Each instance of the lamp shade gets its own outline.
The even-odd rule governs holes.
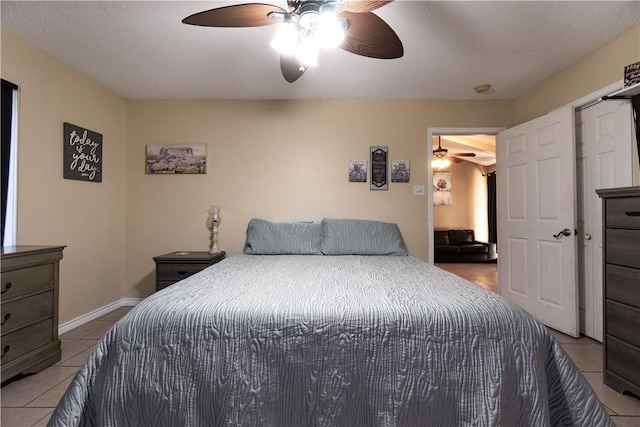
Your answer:
[[[316,32],[317,41],[319,46],[323,48],[330,48],[338,46],[343,41],[345,36],[343,28],[333,10],[329,9],[322,12],[320,15]]]
[[[450,160],[445,157],[437,157],[439,158],[434,158],[432,162],[432,168],[440,170],[449,167],[451,163]]]
[[[296,53],[298,60],[305,65],[314,67],[318,65],[318,45],[317,41],[313,35],[309,34],[303,38]]]
[[[296,25],[289,21],[283,21],[278,28],[276,35],[272,42],[271,41],[270,46],[279,52],[286,55],[295,55],[298,45],[298,39]]]

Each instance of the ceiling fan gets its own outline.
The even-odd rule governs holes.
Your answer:
[[[288,83],[293,83],[311,66],[317,65],[318,48],[337,46],[348,52],[367,57],[383,59],[393,59],[402,57],[404,52],[402,42],[392,28],[372,11],[392,2],[394,0],[287,0],[288,11],[276,5],[257,3],[247,3],[216,8],[191,15],[181,21],[186,24],[209,27],[254,27],[280,24],[275,38],[270,45],[280,52],[280,65],[283,76]]]
[[[464,153],[460,153],[448,154],[448,150],[441,147],[441,138],[438,134],[438,147],[433,152],[433,166],[436,168],[441,169],[449,166],[451,161],[455,163],[459,163],[465,160],[458,157],[476,157],[476,154],[472,152]]]

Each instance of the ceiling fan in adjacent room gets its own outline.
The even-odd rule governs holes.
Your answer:
[[[450,166],[451,162],[459,163],[465,160],[459,157],[474,157],[477,155],[472,152],[462,153],[458,153],[448,154],[448,150],[441,147],[441,138],[438,134],[438,148],[433,151],[433,158],[432,165],[434,169],[442,169]]]
[[[283,78],[293,84],[309,67],[316,66],[319,48],[338,46],[348,52],[367,57],[383,59],[393,59],[402,57],[404,52],[402,42],[392,28],[372,11],[392,2],[394,0],[287,0],[288,10],[275,5],[259,3],[247,3],[216,8],[191,15],[181,21],[185,24],[210,27],[254,27],[280,24],[275,38],[270,45],[280,53],[280,62]]]

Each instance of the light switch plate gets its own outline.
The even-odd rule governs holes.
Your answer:
[[[416,196],[424,196],[425,192],[425,190],[424,185],[414,185],[413,190],[413,195]]]

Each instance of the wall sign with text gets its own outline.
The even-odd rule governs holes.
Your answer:
[[[63,135],[64,139],[63,166],[63,178],[68,179],[96,182],[102,182],[102,134],[91,131],[69,123],[64,123],[64,128]]]
[[[370,146],[371,156],[371,177],[370,190],[388,190],[387,165],[387,160],[388,148],[385,146]]]

